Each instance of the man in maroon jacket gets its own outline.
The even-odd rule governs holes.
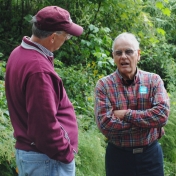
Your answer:
[[[23,37],[22,44],[13,50],[9,58],[7,63],[5,83],[6,87],[6,96],[12,124],[14,131],[14,136],[16,140],[16,161],[20,176],[28,175],[33,176],[47,175],[51,176],[55,175],[62,176],[75,176],[75,166],[74,155],[77,151],[78,143],[78,130],[76,118],[73,106],[69,100],[65,90],[61,79],[54,70],[53,63],[54,56],[52,52],[59,49],[67,39],[68,40],[72,35],[79,36],[84,32],[82,27],[72,22],[69,12],[57,6],[49,6],[40,10],[32,19],[32,37]]]

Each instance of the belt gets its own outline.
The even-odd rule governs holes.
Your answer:
[[[130,152],[134,154],[143,153],[144,152],[150,147],[154,145],[159,141],[157,140],[156,140],[151,143],[145,146],[137,147],[123,147],[117,146],[114,144],[110,142],[108,143],[111,145],[112,145],[117,148],[121,150]]]

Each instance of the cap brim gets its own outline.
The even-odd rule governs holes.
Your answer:
[[[83,32],[83,28],[80,26],[74,23],[72,23],[70,27],[66,30],[65,31],[70,34],[74,36],[80,36]]]

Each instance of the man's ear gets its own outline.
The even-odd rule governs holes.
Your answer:
[[[54,33],[50,35],[49,38],[50,43],[54,43],[56,35],[55,33]]]

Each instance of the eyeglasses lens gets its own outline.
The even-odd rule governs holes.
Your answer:
[[[125,53],[125,55],[130,56],[132,56],[133,55],[135,50],[134,50],[129,49],[124,51]],[[123,51],[118,50],[114,52],[116,53],[115,54],[118,56],[122,56]]]
[[[72,36],[73,35],[67,34],[67,40],[69,40]]]

